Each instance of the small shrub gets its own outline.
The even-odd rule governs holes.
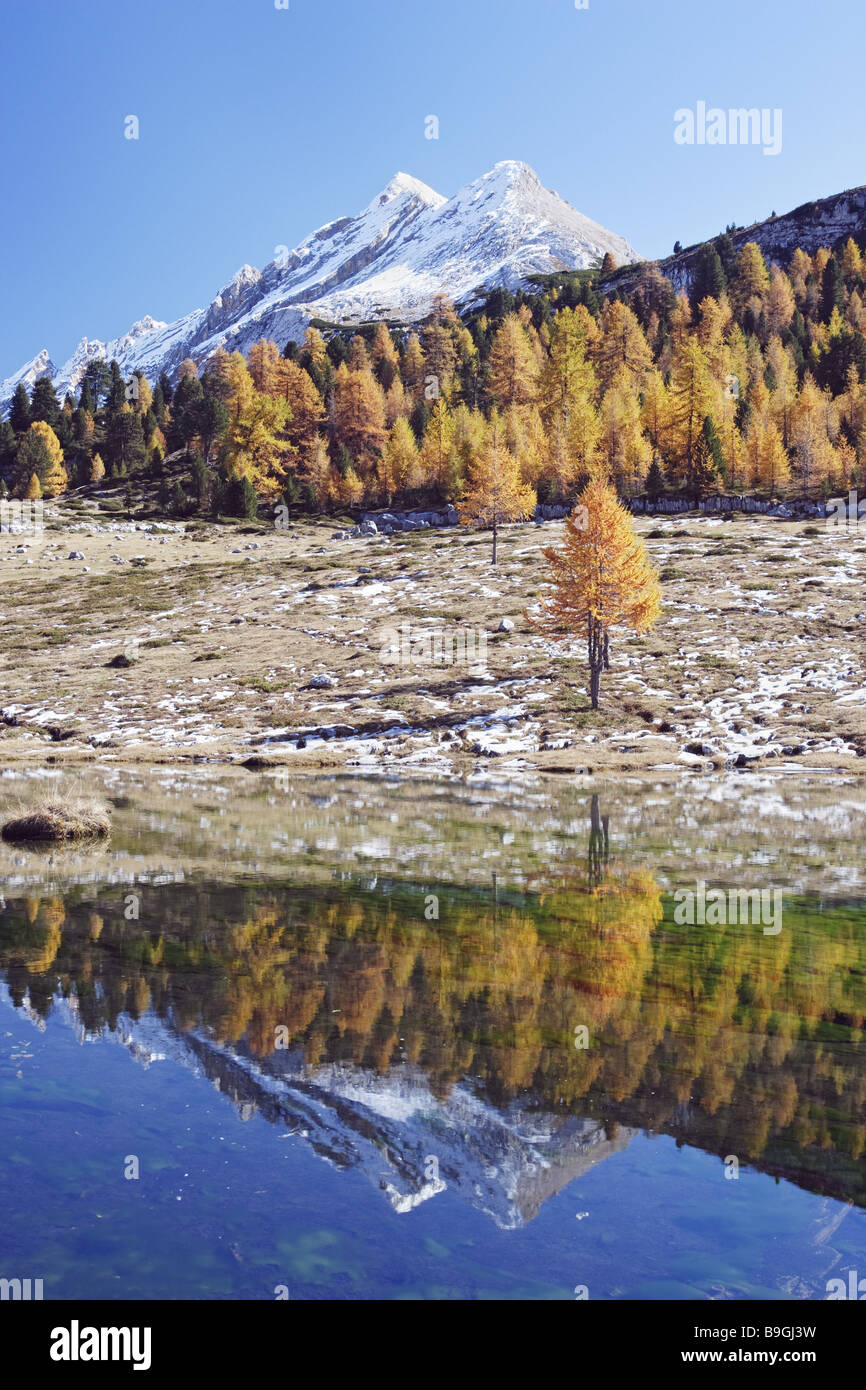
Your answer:
[[[10,819],[2,826],[2,838],[8,841],[69,841],[106,837],[110,832],[110,818],[107,808],[100,803],[77,799],[64,799],[57,797],[48,797],[28,811]]]

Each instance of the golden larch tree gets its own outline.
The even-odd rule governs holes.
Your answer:
[[[26,497],[31,496],[30,489],[32,476],[37,476],[40,490],[35,496],[55,497],[67,489],[68,477],[63,462],[63,452],[59,439],[50,425],[44,421],[38,420],[32,422],[20,441],[17,453],[17,476],[19,494],[23,488],[28,488],[22,493]]]
[[[489,357],[487,386],[490,397],[499,406],[506,409],[513,404],[524,405],[531,401],[535,394],[538,372],[538,364],[529,335],[517,314],[513,313],[506,316],[493,338]]]
[[[757,481],[760,487],[768,491],[771,497],[783,493],[789,484],[790,476],[790,462],[779,430],[775,424],[771,423],[767,425],[760,425],[757,432],[756,467]]]
[[[654,624],[661,609],[661,594],[658,576],[648,558],[642,541],[635,534],[630,515],[618,500],[614,489],[597,477],[588,484],[566,522],[561,548],[547,547],[543,553],[550,566],[550,593],[542,599],[540,612],[526,615],[533,625],[550,635],[586,633],[590,674],[590,694],[593,710],[598,708],[602,669],[609,669],[610,629],[625,626],[636,633],[646,633]]]
[[[370,349],[371,362],[378,380],[387,394],[399,375],[399,357],[392,337],[385,323],[380,321]]]
[[[388,505],[392,502],[394,495],[419,487],[421,480],[421,473],[418,447],[409,422],[405,417],[399,417],[390,432],[384,448],[379,470],[380,488]]]
[[[483,529],[493,529],[492,563],[496,565],[498,529],[500,525],[525,519],[533,510],[536,504],[535,488],[522,483],[519,460],[506,447],[503,426],[498,416],[494,411],[485,443],[469,474],[466,490],[457,507],[461,524]]]
[[[435,402],[426,428],[420,454],[420,468],[423,481],[434,488],[444,498],[451,498],[459,485],[459,460],[455,444],[455,421],[444,397]]]
[[[336,440],[347,448],[356,471],[363,482],[373,468],[387,437],[385,422],[385,397],[382,388],[369,369],[352,370],[342,363],[336,372],[333,411],[333,423]]]
[[[609,388],[615,379],[624,369],[631,384],[638,386],[652,366],[652,355],[641,326],[633,311],[619,300],[606,302],[601,318],[602,335],[594,351],[602,384],[605,390]]]

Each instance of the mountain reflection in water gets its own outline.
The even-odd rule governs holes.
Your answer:
[[[608,823],[593,799],[587,854],[569,865],[558,861],[516,892],[492,877],[490,889],[335,874],[332,884],[175,883],[142,890],[139,919],[126,920],[124,889],[75,889],[65,895],[8,899],[0,916],[0,965],[12,1002],[37,1019],[65,1011],[84,1035],[114,1034],[141,1060],[167,1055],[204,1073],[241,1111],[287,1128],[338,1168],[361,1167],[398,1211],[407,1211],[449,1186],[506,1228],[531,1222],[545,1200],[642,1131],[657,1132],[836,1198],[866,1205],[862,1156],[866,1134],[866,1083],[861,1042],[866,1010],[866,937],[862,904],[786,900],[784,931],[769,937],[757,926],[679,926],[652,873],[610,855]]]

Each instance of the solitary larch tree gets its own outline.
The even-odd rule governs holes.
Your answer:
[[[536,506],[536,491],[522,481],[518,461],[505,445],[504,434],[498,416],[494,413],[490,424],[488,438],[475,464],[471,467],[466,489],[457,507],[461,524],[483,529],[493,529],[492,563],[496,565],[498,529],[503,524],[524,520]]]
[[[634,532],[630,516],[608,484],[597,478],[590,481],[567,520],[560,548],[546,548],[543,553],[550,566],[550,591],[542,600],[540,613],[526,614],[533,624],[550,635],[586,632],[592,709],[598,709],[602,669],[609,669],[610,630],[621,625],[641,634],[651,629],[661,609],[661,594],[658,576],[648,559],[643,543]]]

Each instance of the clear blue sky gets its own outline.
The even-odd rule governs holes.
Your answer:
[[[43,0],[3,7],[0,55],[0,173],[4,191],[0,233],[0,380],[45,347],[60,365],[83,336],[108,339],[147,313],[166,321],[207,303],[243,262],[264,266],[278,244],[291,245],[335,216],[358,212],[400,168],[448,195],[501,159],[522,159],[534,166],[543,182],[650,257],[760,217],[866,181],[863,152],[866,7],[844,0],[725,0],[593,0],[581,11],[569,0],[290,0],[289,10],[277,10],[272,0]],[[701,100],[710,106],[783,108],[783,150],[774,158],[757,147],[677,146],[672,113]],[[439,141],[424,139],[424,118],[434,113],[440,120]],[[124,117],[140,120],[140,140],[124,139]]]

